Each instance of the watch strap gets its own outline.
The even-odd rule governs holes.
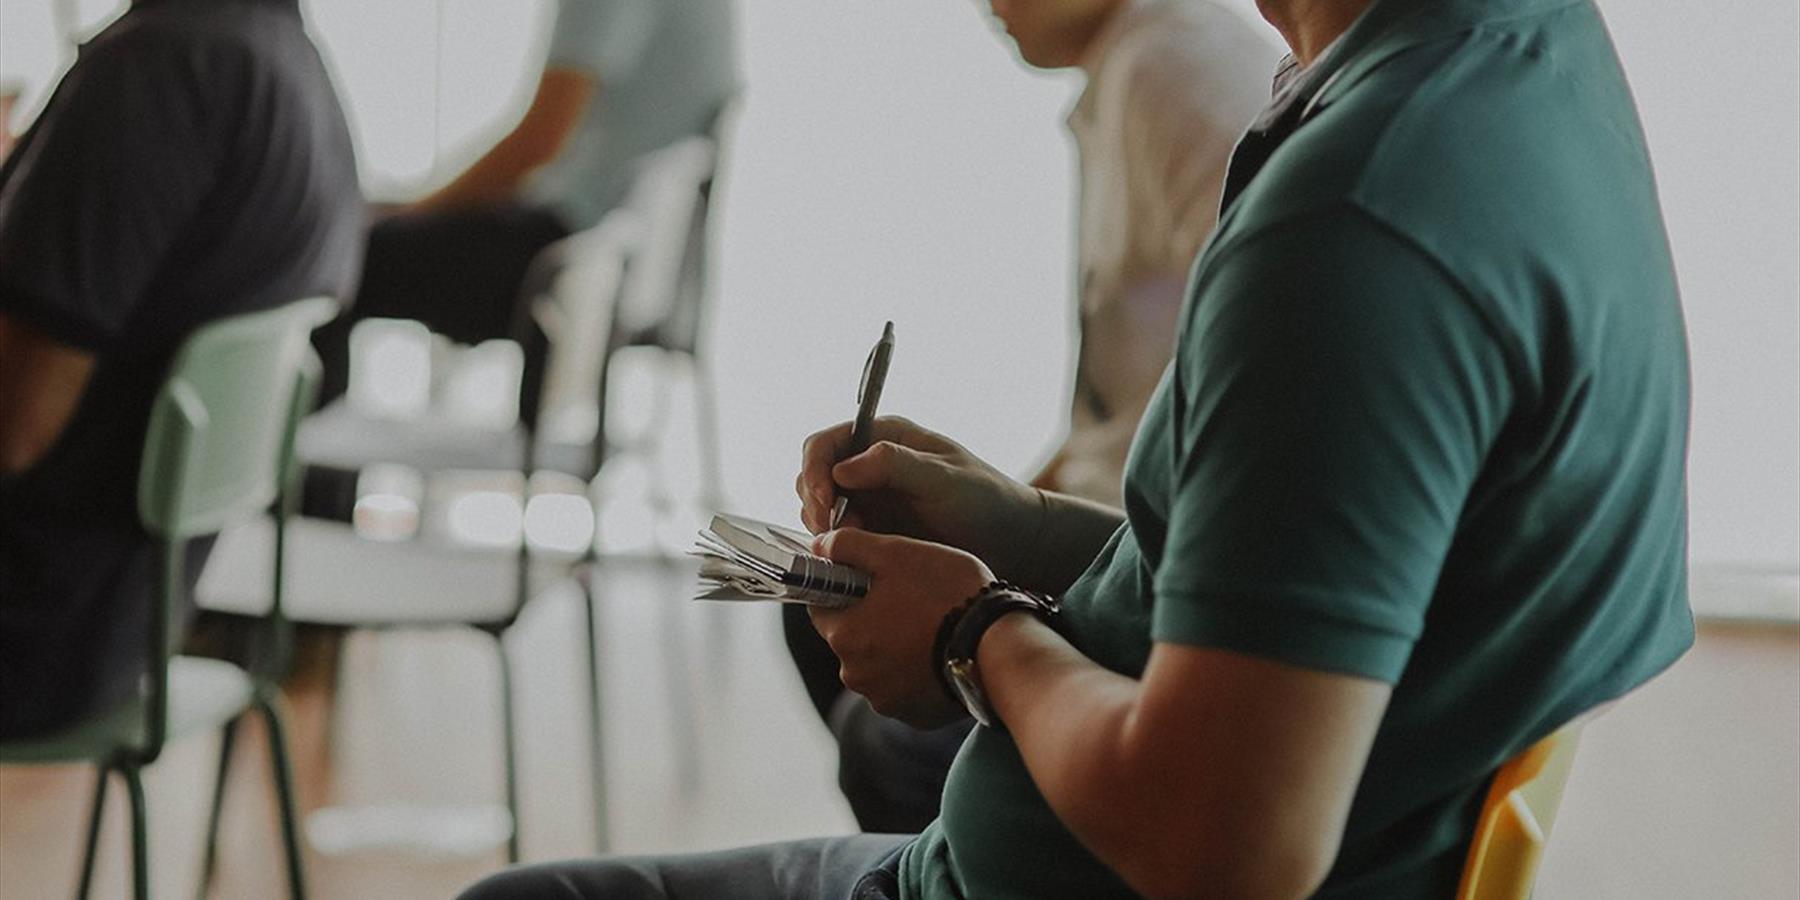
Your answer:
[[[997,719],[987,705],[985,692],[980,684],[974,660],[982,638],[990,627],[1001,618],[1013,612],[1026,611],[1055,628],[1060,606],[1054,598],[997,580],[989,584],[962,605],[951,610],[940,624],[933,651],[935,671],[941,686],[952,699],[968,708],[971,714],[984,725],[998,726]],[[960,685],[955,682],[972,680],[977,683]]]

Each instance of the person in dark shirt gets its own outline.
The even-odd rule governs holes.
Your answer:
[[[296,0],[141,0],[84,47],[40,116],[0,167],[0,739],[42,733],[130,696],[144,665],[142,644],[152,597],[152,542],[136,521],[135,498],[140,452],[151,403],[175,351],[187,336],[209,321],[317,295],[345,297],[353,290],[363,246],[362,208],[348,128],[324,65],[305,31]]]

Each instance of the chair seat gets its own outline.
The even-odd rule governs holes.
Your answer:
[[[202,730],[220,727],[250,706],[254,687],[246,672],[227,662],[197,657],[177,656],[169,661],[169,699],[166,740],[173,741]],[[143,746],[145,718],[142,701],[132,700],[59,732],[32,739],[0,743],[0,763],[47,763],[99,760],[119,750]]]
[[[283,613],[293,622],[361,627],[500,624],[510,620],[516,611],[518,559],[515,550],[445,545],[428,541],[383,542],[359,537],[347,523],[295,517],[289,524]],[[266,615],[270,604],[269,589],[273,552],[273,522],[267,518],[225,531],[216,543],[196,591],[201,608],[248,615]],[[533,559],[532,583],[539,586],[565,573],[573,559],[540,558]]]
[[[526,435],[523,428],[489,429],[434,418],[392,419],[371,416],[355,411],[341,398],[305,419],[296,438],[297,457],[306,464],[354,471],[372,463],[397,463],[428,471],[463,469],[523,471]],[[586,444],[540,443],[536,451],[536,468],[557,471],[585,479],[593,476],[595,464],[593,449]]]

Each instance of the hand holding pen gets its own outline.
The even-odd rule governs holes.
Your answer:
[[[874,421],[892,356],[895,341],[893,322],[887,321],[881,337],[871,350],[867,358],[859,386],[857,399],[858,407],[851,434],[849,451],[846,456],[855,456],[867,450],[873,440]],[[829,523],[831,529],[838,529],[848,508],[849,496],[840,493],[833,505]]]

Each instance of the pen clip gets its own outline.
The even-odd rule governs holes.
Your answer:
[[[865,360],[865,364],[859,382],[856,401],[859,405],[863,403],[869,387],[872,370],[880,345],[871,348]]]

